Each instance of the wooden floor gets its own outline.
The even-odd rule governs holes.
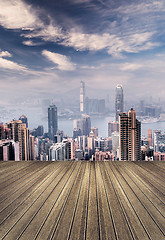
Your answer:
[[[165,239],[165,162],[80,162],[75,161],[57,162],[14,162],[0,162],[0,239],[14,240],[19,239],[31,240],[32,239],[54,239],[58,240],[75,239],[87,239],[92,240],[117,239],[126,240],[137,239],[142,240],[149,239],[158,240]]]

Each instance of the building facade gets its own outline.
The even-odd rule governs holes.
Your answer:
[[[24,123],[25,123],[27,128],[28,128],[28,120],[26,116],[25,115],[21,115],[23,116],[20,116],[19,120],[23,121],[21,122]]]
[[[141,160],[141,122],[139,122],[136,118],[136,111],[131,108],[131,109],[128,113],[120,113],[119,116],[119,151],[120,155],[119,159],[121,160],[130,161],[137,161]]]
[[[57,111],[57,107],[53,104],[49,106],[48,109],[48,130],[49,138],[53,141],[54,136],[56,133],[58,128],[58,124]]]
[[[119,119],[119,113],[123,112],[124,110],[124,101],[123,90],[122,85],[117,85],[116,90],[116,94],[115,105],[116,117],[116,121],[120,120]]]
[[[10,139],[14,140],[14,142],[19,142],[19,160],[29,160],[29,130],[26,126],[26,123],[22,123],[22,121],[20,120],[11,120],[7,125],[7,127],[11,129],[10,135]]]
[[[153,144],[152,140],[153,142],[152,137],[152,129],[148,129],[147,132],[147,136],[148,146],[151,147],[153,146]]]
[[[49,160],[54,160],[54,161],[58,160],[62,160],[62,161],[66,160],[70,160],[74,158],[75,157],[73,151],[74,153],[74,149],[73,142],[70,140],[63,140],[63,142],[59,143],[57,143],[51,146],[49,150]]]
[[[115,131],[119,132],[119,123],[118,122],[110,121],[108,123],[108,136],[111,137],[113,132]]]
[[[80,119],[75,119],[73,122],[73,126],[75,130],[80,130],[81,132],[81,136],[86,135],[84,136],[89,136],[89,134],[91,130],[91,121],[90,116],[86,115],[87,114],[82,114],[82,118]],[[80,135],[80,132],[79,133]]]
[[[165,153],[165,133],[163,133],[159,130],[155,130],[154,133],[154,151],[156,152],[160,152]]]

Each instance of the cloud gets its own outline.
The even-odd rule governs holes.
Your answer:
[[[0,0],[0,23],[4,28],[11,29],[32,29],[38,27],[39,27],[42,25],[35,13],[32,7],[29,5],[20,0]]]
[[[108,22],[106,29],[111,28],[111,30],[114,34],[131,37],[135,34],[135,38],[136,37],[136,33],[139,34],[150,33],[150,32],[155,34],[153,34],[152,43],[154,43],[157,38],[159,42],[160,41],[159,37],[161,36],[159,35],[164,35],[165,14],[165,4],[164,0],[155,1],[151,0],[145,0],[147,1],[138,0],[140,1],[135,1],[132,3],[122,4],[121,2],[120,6],[113,9],[106,9],[103,13],[103,10],[101,13],[103,22],[107,17],[111,15],[111,14],[115,16],[115,21],[111,23]]]
[[[159,44],[150,42],[150,40],[154,33],[150,32],[139,33],[133,34],[124,38],[117,36],[117,35],[105,33],[101,35],[97,34],[85,34],[77,32],[75,32],[75,31],[70,33],[68,37],[61,43],[62,45],[74,47],[76,49],[81,51],[84,50],[97,51],[105,49],[110,55],[117,56],[121,54],[119,53],[126,52],[138,52],[144,50],[150,49]]]
[[[23,41],[23,44],[29,46],[35,46],[40,44],[34,42],[32,38],[39,38],[46,42],[48,41],[65,46],[68,46],[80,51],[88,50],[91,51],[99,51],[104,50],[109,54],[116,57],[121,57],[121,54],[125,52],[133,52],[137,53],[141,51],[148,50],[161,45],[153,39],[157,34],[155,27],[146,28],[150,25],[149,21],[151,16],[146,14],[153,12],[159,13],[164,5],[162,1],[148,1],[144,3],[137,3],[122,5],[113,9],[109,8],[105,9],[97,10],[99,27],[91,30],[92,25],[89,24],[89,28],[85,30],[79,30],[83,28],[83,23],[79,25],[75,22],[70,28],[69,24],[65,24],[65,30],[60,26],[55,23],[55,18],[54,20],[43,10],[34,8],[33,6],[26,3],[22,0],[0,0],[0,25],[8,29],[19,29],[23,30],[20,35],[30,40]],[[87,4],[93,1],[88,0],[84,1],[80,0],[72,0],[71,3],[82,3]],[[113,17],[115,13],[115,25],[113,20],[107,22],[107,16]],[[154,21],[158,18],[152,14],[151,24],[154,26]],[[42,14],[47,17],[47,23],[43,22],[41,18]],[[141,17],[147,19],[144,25],[142,22]],[[98,30],[103,25],[105,25],[104,30]],[[74,15],[73,20],[74,22]]]
[[[21,71],[27,71],[27,68],[14,62],[0,57],[0,68],[12,70]]]
[[[7,51],[1,51],[0,53],[0,57],[12,57],[11,53],[10,53]]]
[[[36,42],[34,42],[30,40],[25,40],[27,41],[23,41],[22,43],[27,46],[37,46],[42,45],[42,43]]]
[[[5,59],[5,57],[12,57],[12,54],[7,51],[0,51],[0,70],[3,69],[5,69],[13,71],[17,71],[19,73],[23,73],[24,75],[31,76],[35,76],[39,77],[43,76],[52,78],[53,77],[57,77],[56,73],[49,68],[50,69],[46,69],[46,68],[42,71],[34,70],[30,69],[23,65],[17,63],[13,61]],[[69,69],[69,65],[71,69],[71,63],[68,63],[68,67]]]
[[[4,59],[4,57],[12,57],[11,53],[10,53],[7,51],[1,51],[0,54],[0,68],[12,70],[21,71],[27,71],[27,68],[24,66],[16,63],[10,60]]]
[[[133,63],[124,63],[121,67],[120,69],[124,71],[134,71],[139,69],[143,67],[141,64]]]
[[[86,34],[78,32],[72,31],[74,32],[70,32],[66,39],[62,42],[63,45],[70,46],[75,48],[78,50],[90,50],[94,51],[101,50],[109,46],[110,42],[112,42],[114,37],[108,34],[98,35],[100,34]]]
[[[12,54],[7,51],[0,51],[0,69],[5,69],[12,70],[25,73],[29,75],[33,75],[42,76],[40,75],[51,76],[53,74],[49,72],[50,71],[37,71],[29,69],[27,67],[10,60],[5,59],[5,57],[12,57]],[[53,73],[54,76],[56,74],[54,73]]]
[[[21,35],[27,38],[40,38],[45,41],[49,41],[54,42],[60,41],[64,38],[65,38],[64,34],[62,34],[61,28],[53,26],[51,23],[48,25],[43,26],[43,28],[34,30],[34,31],[29,32],[31,33],[25,33]]]
[[[43,10],[39,9],[36,10],[33,6],[26,3],[21,0],[0,0],[0,25],[7,29],[18,29],[22,30],[21,36],[22,36],[29,39],[36,38],[40,38],[44,40],[45,41],[49,41],[56,42],[64,38],[64,34],[62,34],[61,28],[53,25],[53,21],[50,16],[46,16],[48,15]],[[25,40],[22,44],[29,46],[35,46],[40,44],[38,43],[34,43],[33,41],[29,40]],[[47,17],[49,23],[47,24],[46,24],[42,21],[41,16],[42,14]]]
[[[46,57],[49,60],[55,64],[56,64],[58,69],[60,70],[71,71],[75,70],[75,64],[72,63],[69,58],[64,55],[63,55],[56,53],[45,50],[43,50],[42,53],[42,55]]]
[[[116,11],[120,12],[121,13],[130,15],[141,14],[151,13],[156,12],[163,12],[165,11],[164,8],[165,4],[163,0],[153,1],[148,0],[146,1],[144,3],[144,1],[137,3],[133,3],[128,5],[128,4],[124,6],[124,5],[117,8],[116,7]]]

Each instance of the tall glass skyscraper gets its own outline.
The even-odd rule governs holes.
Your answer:
[[[48,129],[49,137],[52,141],[53,139],[55,134],[56,134],[58,127],[57,111],[57,107],[53,104],[51,104],[48,108]]]
[[[82,80],[80,83],[80,113],[85,113],[85,84]]]
[[[123,90],[122,85],[117,85],[116,90],[116,99],[115,103],[116,117],[116,121],[120,120],[119,119],[119,113],[123,112],[124,110],[124,101]]]

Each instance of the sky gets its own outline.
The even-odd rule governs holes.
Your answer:
[[[53,0],[0,0],[0,107],[4,104],[12,105],[20,103],[23,104],[27,102],[33,103],[40,99],[56,99],[61,97],[65,98],[69,92],[73,89],[79,88],[81,80],[85,81],[86,86],[100,92],[101,98],[104,98],[104,91],[113,91],[117,84],[122,84],[126,98],[131,99],[143,99],[147,96],[152,96],[157,99],[165,100],[165,0],[123,0]]]

